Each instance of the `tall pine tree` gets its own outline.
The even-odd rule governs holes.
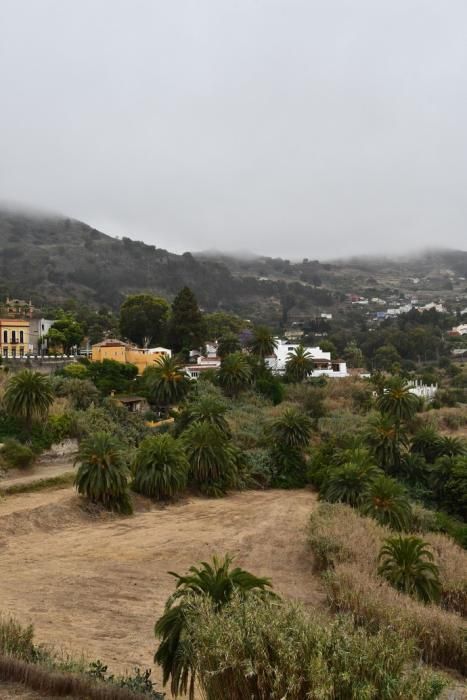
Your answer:
[[[204,320],[198,305],[195,295],[189,287],[184,287],[175,298],[172,305],[172,310],[169,325],[169,331],[168,335],[169,345],[175,352],[182,352],[187,353],[191,350],[200,348],[204,344],[206,331]]]

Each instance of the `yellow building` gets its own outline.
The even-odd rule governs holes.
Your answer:
[[[22,357],[28,353],[30,349],[29,344],[29,338],[30,324],[29,319],[11,318],[0,318],[0,353],[2,357],[9,358]]]
[[[160,357],[166,355],[171,356],[171,350],[165,348],[141,349],[117,339],[108,339],[92,346],[92,361],[97,362],[101,362],[106,359],[124,363],[130,363],[134,365],[138,368],[138,373],[142,374],[147,367],[156,364]]]

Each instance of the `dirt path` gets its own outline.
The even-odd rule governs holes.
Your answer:
[[[57,458],[47,463],[38,463],[31,468],[26,470],[10,470],[5,478],[0,478],[0,490],[13,485],[24,484],[35,482],[41,479],[46,479],[58,476],[74,471],[73,457],[68,457]]]
[[[153,626],[173,588],[173,579],[167,573],[168,569],[184,573],[190,565],[215,554],[228,552],[238,555],[238,563],[258,574],[271,577],[278,592],[311,605],[321,605],[323,596],[319,581],[313,574],[305,537],[305,525],[317,498],[309,491],[287,491],[243,492],[218,500],[191,498],[176,505],[139,512],[130,518],[96,519],[82,513],[72,490],[31,494],[26,508],[24,496],[10,497],[0,504],[0,607],[5,612],[12,612],[21,622],[34,622],[38,641],[105,661],[113,671],[122,671],[137,665],[150,668],[155,646]]]

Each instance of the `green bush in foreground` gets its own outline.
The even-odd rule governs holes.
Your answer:
[[[207,700],[244,700],[251,697],[260,700],[305,700],[319,698],[324,700],[377,699],[431,700],[439,696],[445,684],[442,678],[419,665],[414,644],[399,637],[395,632],[386,627],[373,635],[354,625],[350,618],[340,617],[331,622],[319,620],[296,605],[253,595],[245,598],[234,596],[220,611],[205,597],[194,597],[186,617],[186,641],[183,651],[185,661],[193,664],[203,696]]]
[[[253,591],[260,592],[267,591],[271,584],[268,579],[258,577],[238,567],[232,568],[232,557],[226,555],[222,560],[214,556],[211,563],[203,562],[199,567],[191,566],[187,575],[181,576],[173,572],[168,572],[177,579],[176,590],[167,602],[164,614],[156,621],[155,634],[161,640],[153,660],[162,667],[164,685],[171,679],[171,691],[175,696],[189,692],[192,698],[194,691],[195,673],[186,645],[186,624],[187,614],[195,595],[202,595],[210,600],[214,610],[218,610],[229,601],[236,591],[242,595]]]
[[[30,466],[34,459],[34,454],[30,447],[27,446],[14,439],[8,439],[4,444],[1,450],[1,454],[10,468],[26,468]]]

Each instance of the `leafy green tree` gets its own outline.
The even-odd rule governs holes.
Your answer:
[[[375,368],[379,370],[390,371],[394,365],[400,363],[401,357],[398,351],[393,345],[390,344],[379,347],[374,354],[373,360]]]
[[[93,382],[87,379],[72,378],[64,381],[65,385],[64,389],[65,395],[69,398],[73,408],[77,410],[86,410],[93,404],[97,404],[100,398],[100,394]]]
[[[10,378],[7,383],[3,399],[4,406],[11,415],[24,421],[27,430],[30,432],[34,421],[39,421],[45,419],[54,400],[54,392],[50,381],[47,376],[38,372],[26,369],[19,372]]]
[[[73,315],[62,312],[59,317],[54,323],[46,336],[49,348],[59,351],[62,347],[64,353],[68,354],[74,347],[79,345],[84,336],[84,329],[77,321]]]
[[[128,485],[128,481],[130,474],[121,445],[113,436],[105,432],[97,432],[82,441],[75,461],[79,466],[75,480],[75,485],[79,493],[94,503],[99,503],[108,509],[125,514],[132,514],[132,507]]]
[[[286,379],[291,382],[302,382],[312,373],[314,364],[311,354],[306,349],[303,345],[299,345],[296,349],[288,353],[286,363]]]
[[[230,335],[238,336],[239,332],[248,324],[238,316],[221,311],[216,312],[205,314],[204,318],[206,329],[207,338],[211,340],[218,340],[223,337]]]
[[[354,340],[352,341],[345,346],[343,355],[349,367],[354,368],[360,368],[364,367],[364,358],[363,353]]]
[[[113,391],[120,393],[128,391],[133,385],[139,371],[135,365],[128,363],[123,363],[109,359],[105,359],[101,362],[93,362],[88,364],[88,375],[100,392],[105,395],[109,395]]]
[[[418,537],[412,536],[398,536],[387,539],[380,552],[378,574],[385,578],[396,588],[406,594],[414,595],[424,602],[439,602],[441,590],[438,567],[434,563],[434,558],[426,543]]]
[[[399,376],[395,376],[388,382],[387,387],[382,396],[377,399],[377,406],[380,411],[390,416],[399,424],[403,421],[411,420],[414,416],[417,410],[419,403],[417,396],[411,392],[406,380]]]
[[[200,348],[206,339],[206,326],[195,296],[193,292],[188,287],[184,287],[175,298],[172,304],[168,333],[169,345],[176,352],[183,352],[187,353],[190,350]]]
[[[146,496],[160,500],[176,498],[184,489],[187,483],[188,463],[183,449],[180,443],[169,434],[147,437],[141,444],[136,452],[133,467],[135,474],[133,484],[134,490]]]
[[[325,480],[323,490],[324,498],[331,502],[343,502],[355,507],[361,504],[365,493],[370,483],[378,476],[379,472],[378,468],[373,464],[367,461],[355,460],[331,468]]]
[[[120,330],[123,336],[142,347],[146,347],[150,345],[160,345],[164,342],[167,329],[167,322],[170,308],[168,303],[165,299],[147,294],[129,295],[120,307]]]
[[[228,355],[222,360],[219,372],[219,383],[227,395],[234,397],[238,396],[239,392],[246,388],[251,383],[252,377],[252,369],[247,359],[243,353],[239,352]]]
[[[235,452],[226,435],[219,427],[208,422],[195,422],[183,433],[181,438],[190,467],[190,477],[201,490],[208,495],[222,495],[235,480],[237,464]]]
[[[155,636],[161,640],[153,660],[162,667],[164,686],[170,680],[171,693],[175,696],[188,694],[191,700],[194,696],[196,673],[190,662],[187,648],[187,631],[186,622],[187,612],[194,597],[199,595],[207,597],[212,601],[215,609],[219,610],[230,601],[235,593],[245,596],[251,593],[264,594],[273,586],[268,578],[260,578],[238,567],[232,568],[233,557],[226,555],[222,560],[214,556],[211,562],[202,562],[199,567],[191,566],[187,575],[181,576],[173,572],[168,572],[177,579],[175,592],[167,601],[164,614],[155,623]]]
[[[189,378],[180,362],[175,358],[164,355],[160,359],[154,366],[148,367],[143,374],[143,381],[147,389],[149,400],[151,403],[165,409],[175,404],[183,399],[188,391],[190,384]]]
[[[239,336],[235,334],[230,333],[222,336],[219,340],[217,353],[220,358],[223,359],[228,356],[227,355],[239,352],[241,349],[241,345],[240,341]]]
[[[266,326],[256,326],[253,330],[252,336],[249,343],[250,352],[262,361],[266,358],[273,355],[277,347],[277,343],[271,330]]]
[[[385,525],[395,530],[405,530],[410,526],[411,511],[410,504],[403,486],[395,480],[383,474],[370,481],[363,495],[362,504],[362,511],[366,514],[376,519],[380,524]]]

